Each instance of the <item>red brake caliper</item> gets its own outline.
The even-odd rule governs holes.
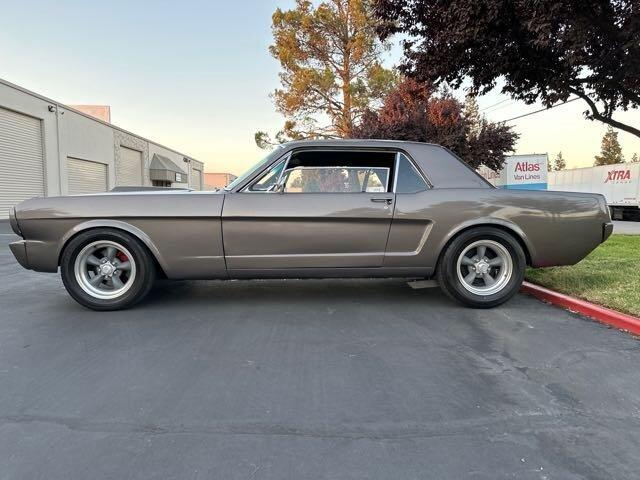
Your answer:
[[[122,252],[118,251],[116,254],[116,256],[121,262],[125,262],[129,260],[128,259],[126,255]]]

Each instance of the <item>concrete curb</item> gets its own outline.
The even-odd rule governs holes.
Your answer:
[[[640,335],[640,318],[629,315],[613,310],[582,300],[559,293],[529,282],[524,282],[522,286],[521,291],[528,294],[557,306],[582,314],[604,324],[628,331],[636,335]]]

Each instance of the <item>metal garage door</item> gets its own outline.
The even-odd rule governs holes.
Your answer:
[[[143,186],[143,180],[142,153],[138,151],[124,147],[120,147],[120,155],[117,164],[116,172],[117,176],[117,186]]]
[[[10,207],[26,199],[36,196],[44,196],[44,168],[41,124],[40,120],[1,108],[0,109],[0,218],[7,218]]]
[[[200,170],[192,169],[191,174],[190,188],[197,190],[201,190],[202,186],[202,173]]]
[[[98,193],[107,191],[107,166],[104,164],[73,158],[67,158],[68,185],[68,194],[75,194]]]

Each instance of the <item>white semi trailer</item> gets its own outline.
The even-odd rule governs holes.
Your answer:
[[[548,172],[548,190],[599,193],[605,196],[611,212],[612,218],[616,220],[633,220],[640,221],[640,163],[623,163],[610,165]]]

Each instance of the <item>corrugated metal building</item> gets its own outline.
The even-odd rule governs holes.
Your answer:
[[[0,219],[7,218],[9,207],[30,197],[93,193],[107,191],[117,186],[158,186],[189,187],[199,190],[203,189],[203,163],[188,156],[67,106],[0,79]]]

